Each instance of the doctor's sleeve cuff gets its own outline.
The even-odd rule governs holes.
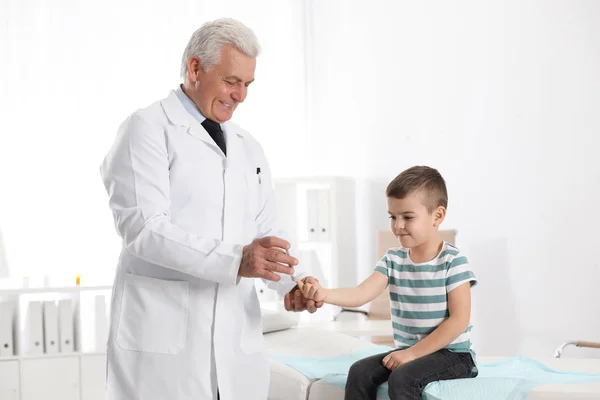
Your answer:
[[[223,244],[218,246],[214,251],[218,254],[213,263],[210,255],[207,259],[208,264],[204,269],[204,274],[209,280],[225,284],[238,285],[241,279],[238,275],[240,265],[242,257],[242,253],[243,245],[231,245]],[[221,250],[225,250],[224,254],[219,254]]]
[[[277,291],[281,297],[283,297],[296,287],[296,281],[295,281],[290,278],[286,279],[282,278],[278,283]]]

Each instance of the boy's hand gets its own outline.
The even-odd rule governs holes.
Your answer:
[[[297,283],[298,287],[302,293],[307,299],[311,299],[317,302],[324,301],[327,299],[327,295],[326,290],[321,286],[319,282],[310,283],[306,283],[300,280]]]
[[[312,299],[308,299],[303,295],[297,285],[288,293],[284,297],[284,304],[286,311],[299,312],[306,310],[310,313],[313,313],[323,306],[324,302],[316,302]],[[302,283],[311,283],[318,282],[318,280],[311,276],[309,276],[302,279]]]
[[[413,354],[410,349],[401,350],[395,351],[387,355],[382,361],[382,365],[391,371],[395,370],[397,368],[402,365],[410,362],[416,359],[416,358]]]

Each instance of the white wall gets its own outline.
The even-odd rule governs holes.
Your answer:
[[[369,273],[375,260],[375,230],[387,228],[384,190],[386,183],[402,170],[416,163],[438,167],[449,183],[450,211],[445,227],[459,229],[458,244],[468,253],[480,279],[474,311],[475,337],[480,354],[512,354],[549,355],[563,339],[600,339],[599,262],[593,252],[600,217],[595,208],[600,199],[600,163],[594,155],[600,144],[600,3],[593,1],[422,2],[319,0],[306,1],[310,11],[305,33],[303,3],[295,0],[146,2],[56,2],[8,0],[0,4],[0,219],[9,261],[17,273],[58,271],[94,274],[114,268],[118,246],[97,168],[116,132],[119,122],[135,109],[160,98],[178,82],[179,58],[190,33],[206,20],[226,15],[239,18],[255,29],[265,48],[257,68],[257,81],[236,119],[263,142],[276,176],[345,175],[358,178],[358,207],[360,279]]]
[[[304,5],[298,1],[262,0],[193,1],[189,0],[159,1],[133,0],[85,1],[3,0],[0,4],[0,226],[4,235],[7,258],[14,276],[81,273],[83,285],[104,277],[110,282],[117,260],[120,243],[114,229],[98,167],[115,137],[119,124],[131,113],[164,97],[180,83],[179,70],[182,53],[192,33],[206,21],[224,16],[237,18],[255,30],[264,50],[258,60],[255,83],[251,86],[247,100],[237,111],[235,120],[261,140],[275,170],[282,174],[301,174],[305,152],[305,92]],[[278,146],[284,139],[287,147]]]
[[[312,0],[310,84],[309,135],[319,173],[358,176],[361,188],[358,195],[359,251],[362,278],[369,274],[375,261],[375,230],[388,228],[384,191],[387,182],[408,166],[423,164],[437,167],[448,181],[450,200],[446,227],[459,229],[458,245],[468,254],[481,282],[475,291],[474,317],[476,349],[481,354],[551,356],[557,345],[568,339],[600,340],[600,262],[596,256],[600,215],[595,209],[600,201],[600,162],[597,156],[600,142],[600,3],[594,1],[402,2],[382,1],[356,2]],[[598,352],[570,349],[565,354],[599,356]]]

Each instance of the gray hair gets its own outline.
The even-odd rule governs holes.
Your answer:
[[[184,80],[187,72],[187,64],[192,57],[196,57],[200,59],[203,70],[207,71],[220,62],[220,54],[222,45],[231,45],[247,56],[252,58],[256,58],[260,52],[260,46],[256,36],[252,30],[237,20],[229,18],[224,18],[208,22],[204,24],[197,30],[192,35],[184,51],[182,59],[180,73]]]

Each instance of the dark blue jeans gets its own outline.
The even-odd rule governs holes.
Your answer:
[[[471,378],[477,375],[474,361],[469,353],[456,353],[443,348],[436,352],[403,365],[392,371],[382,365],[383,358],[390,352],[372,356],[358,361],[351,366],[346,385],[345,400],[375,400],[378,386],[387,381],[390,400],[420,400],[423,390],[427,384],[435,381],[464,378]]]

